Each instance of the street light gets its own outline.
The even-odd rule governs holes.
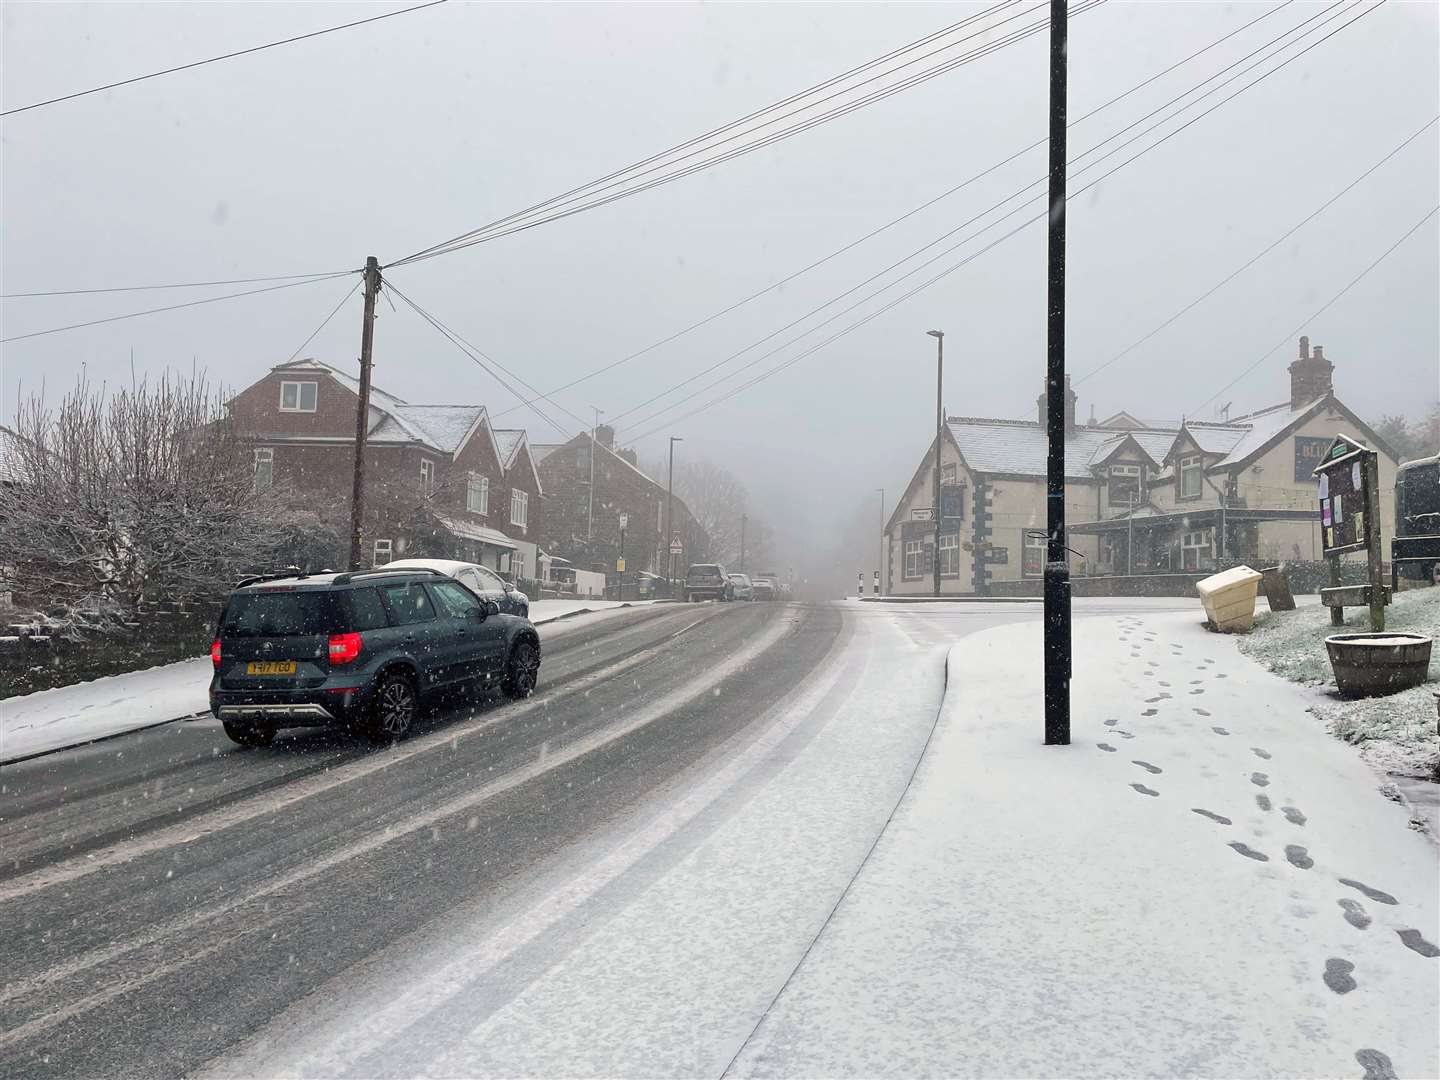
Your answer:
[[[670,436],[669,441],[669,461],[667,479],[666,535],[664,539],[668,560],[667,590],[673,592],[674,572],[674,553],[670,550],[674,539],[673,524],[673,479],[674,443],[684,441],[683,437]]]
[[[942,394],[943,384],[943,347],[944,331],[931,329],[926,334],[937,339],[937,388],[936,411],[936,434],[934,480],[934,497],[932,514],[935,525],[935,541],[933,561],[933,590],[936,597],[941,595],[940,541],[941,517],[941,460],[943,416]]]
[[[886,595],[888,595],[888,561],[886,557],[885,512],[885,489],[881,487],[876,489],[880,496],[880,562],[882,586]]]
[[[594,480],[595,472],[595,445],[599,419],[603,412],[597,407],[593,407],[595,415],[595,419],[591,434],[589,492],[587,523],[587,554],[593,561],[593,553],[589,553],[588,546],[593,543]]]

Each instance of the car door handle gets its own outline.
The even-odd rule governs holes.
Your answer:
[[[413,642],[415,639],[415,634],[412,632],[405,634],[403,639],[407,642]]]

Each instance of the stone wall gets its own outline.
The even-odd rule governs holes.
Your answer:
[[[1220,570],[1192,573],[1073,577],[1071,583],[1073,596],[1187,597],[1196,598],[1195,584]],[[1296,561],[1283,564],[1293,595],[1314,594],[1330,584],[1328,565],[1322,561]],[[1043,579],[1030,578],[1019,581],[989,583],[988,595],[1007,597],[1042,596]],[[1367,581],[1365,564],[1358,562],[1342,562],[1342,583],[1348,585],[1363,584]],[[1262,582],[1260,595],[1265,595]],[[1253,569],[1265,569],[1260,564]],[[1390,579],[1386,569],[1386,583]]]

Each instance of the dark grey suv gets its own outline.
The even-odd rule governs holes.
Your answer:
[[[349,573],[258,577],[241,582],[226,602],[212,647],[214,673],[209,694],[211,710],[234,741],[249,746],[269,744],[279,727],[342,724],[356,728],[378,743],[407,734],[423,702],[452,692],[497,685],[512,698],[528,697],[536,685],[540,660],[540,639],[529,619],[500,613],[495,603],[480,599],[458,582],[437,571],[381,569]]]

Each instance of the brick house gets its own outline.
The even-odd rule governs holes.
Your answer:
[[[1289,365],[1289,400],[1229,420],[1151,426],[1123,412],[1098,422],[1076,423],[1076,394],[1067,384],[1065,408],[1065,505],[1068,545],[1084,556],[1070,559],[1073,576],[1203,571],[1239,560],[1272,562],[1320,559],[1319,520],[1312,469],[1333,437],[1342,431],[1379,451],[1383,551],[1387,550],[1394,519],[1395,453],[1334,394],[1332,363],[1302,336],[1297,359]],[[1037,589],[1043,573],[1046,518],[1046,394],[1040,394],[1034,420],[951,416],[943,427],[941,462],[947,510],[938,545],[943,592],[986,594],[994,584],[1009,593],[1030,578]],[[931,516],[935,446],[933,440],[886,525],[884,576],[888,592],[927,593],[932,590],[936,535]]]
[[[486,409],[480,405],[413,405],[372,385],[369,409],[366,460],[366,496],[362,535],[364,560],[371,565],[406,556],[452,557],[483,564],[513,578],[534,577],[538,565],[544,494],[524,431],[492,429]],[[287,483],[321,509],[349,521],[359,381],[327,364],[307,359],[279,365],[228,402],[229,415],[253,456],[257,487]],[[343,550],[335,553],[338,566],[346,558]]]
[[[533,450],[548,499],[542,547],[581,568],[614,573],[620,554],[620,517],[627,517],[624,553],[627,574],[639,571],[664,575],[668,567],[669,544],[665,534],[667,486],[639,469],[635,450],[614,447],[614,430],[606,424],[596,428],[593,447],[595,489],[592,527],[590,490],[592,437],[587,431],[564,443],[536,445]],[[703,557],[708,539],[681,498],[673,499],[673,528],[684,546],[683,562]]]

